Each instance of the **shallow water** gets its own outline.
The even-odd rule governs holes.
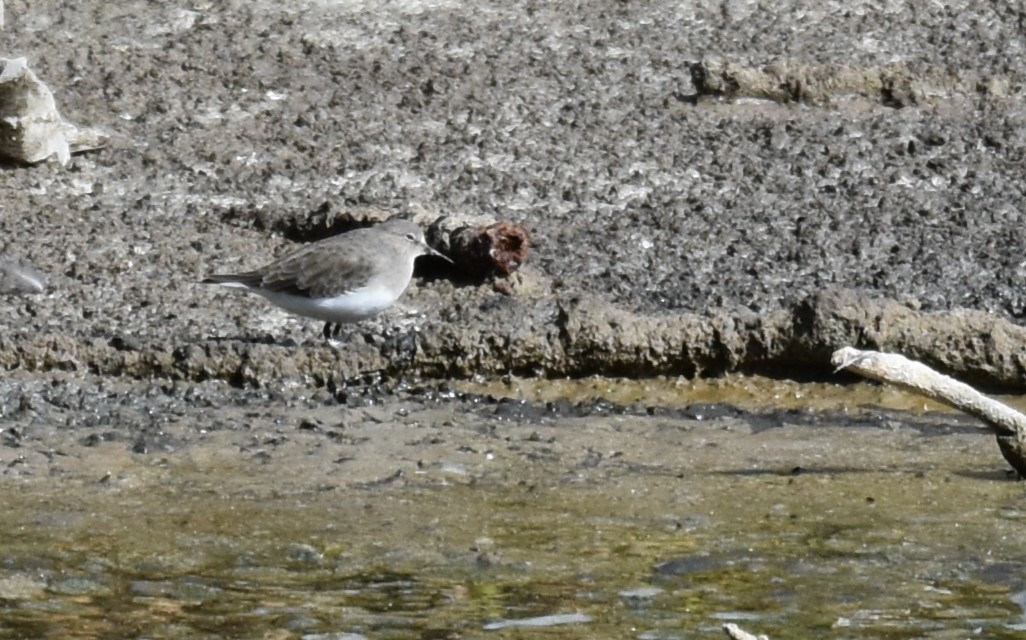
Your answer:
[[[870,412],[861,423],[819,412],[778,413],[775,421],[668,414],[514,415],[494,405],[470,412],[455,401],[442,407],[401,405],[373,415],[402,417],[395,425],[378,417],[364,425],[347,412],[349,442],[325,452],[323,432],[305,439],[283,427],[297,445],[296,455],[234,456],[227,446],[202,454],[202,441],[184,451],[124,457],[115,445],[90,449],[85,457],[117,466],[110,476],[71,465],[50,476],[6,476],[0,502],[5,516],[0,524],[0,637],[170,637],[373,638],[719,638],[726,621],[774,638],[1014,638],[1026,627],[1026,545],[1023,485],[1008,480],[993,440],[953,414]],[[335,478],[314,463],[317,455],[370,458],[395,441],[376,481],[346,482],[346,461]],[[852,389],[848,401],[856,408],[865,389]]]
[[[457,388],[468,391],[543,403],[566,399],[576,402],[602,399],[619,404],[642,404],[664,406],[684,406],[696,403],[725,403],[749,409],[806,409],[840,411],[857,411],[864,405],[912,412],[947,411],[945,405],[886,385],[863,383],[850,385],[819,382],[796,383],[790,380],[735,374],[715,378],[658,377],[638,380],[596,377],[548,380],[510,377],[457,383]],[[1016,406],[1016,398],[1002,398]]]

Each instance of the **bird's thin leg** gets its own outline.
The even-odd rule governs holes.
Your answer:
[[[331,336],[332,322],[326,322],[323,329],[323,335],[326,341],[331,341]]]

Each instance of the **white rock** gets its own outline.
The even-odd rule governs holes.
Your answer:
[[[96,129],[81,129],[63,119],[58,112],[52,92],[35,75],[28,67],[26,58],[10,59],[0,58],[3,68],[0,74],[0,156],[19,162],[36,163],[55,157],[63,164],[67,163],[72,152],[88,150],[104,146],[107,136]]]

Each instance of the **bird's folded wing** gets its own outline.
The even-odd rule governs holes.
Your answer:
[[[261,281],[260,286],[263,290],[313,297],[330,297],[347,293],[365,286],[372,275],[370,266],[365,262],[354,261],[341,254],[301,250],[259,270]]]

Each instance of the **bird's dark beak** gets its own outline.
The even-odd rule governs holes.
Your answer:
[[[426,254],[438,257],[443,259],[451,264],[455,264],[452,259],[429,246],[425,244]]]

